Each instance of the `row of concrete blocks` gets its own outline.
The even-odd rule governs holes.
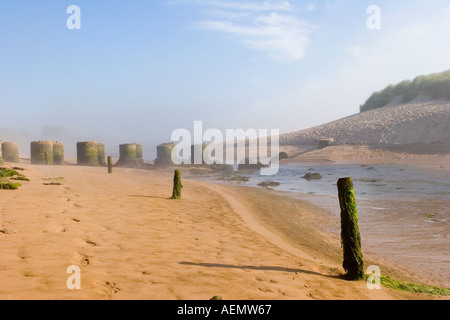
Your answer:
[[[44,165],[60,165],[64,164],[64,146],[62,143],[49,141],[37,141],[31,143],[31,164]],[[105,145],[101,143],[93,142],[77,142],[77,164],[85,166],[106,166]],[[142,145],[133,143],[120,145],[120,158],[116,165],[137,167],[143,164],[143,150]],[[19,148],[17,143],[13,142],[4,142],[0,141],[0,158],[7,162],[14,163],[19,163]]]

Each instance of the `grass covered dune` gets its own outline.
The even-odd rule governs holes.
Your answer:
[[[419,76],[412,80],[406,80],[395,85],[391,84],[381,91],[373,93],[365,103],[365,104],[360,107],[360,111],[363,112],[384,107],[391,103],[397,99],[399,103],[409,103],[420,95],[425,95],[432,100],[443,99],[450,100],[450,70],[445,71],[445,72]]]
[[[173,177],[173,170],[146,171],[118,168],[108,175],[105,168],[67,166],[57,167],[23,165],[29,181],[16,191],[1,191],[0,204],[0,249],[2,253],[0,299],[193,299],[208,300],[215,295],[226,299],[435,299],[440,297],[428,294],[405,292],[384,287],[380,290],[368,290],[365,281],[343,281],[342,256],[339,239],[317,229],[317,225],[328,228],[333,221],[317,207],[302,201],[283,197],[267,190],[219,185],[183,179],[186,173],[182,170],[183,200],[171,200]],[[66,285],[69,275],[66,270],[72,265],[79,266],[81,271],[81,290],[69,290]],[[397,279],[404,274],[391,267],[382,265],[383,274]],[[60,183],[56,185],[42,184],[56,178]]]

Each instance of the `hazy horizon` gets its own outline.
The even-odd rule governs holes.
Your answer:
[[[309,128],[355,114],[370,95],[391,83],[449,69],[450,42],[446,41],[450,27],[450,6],[447,0],[421,1],[360,1],[351,3],[337,0],[323,1],[254,1],[201,0],[123,1],[23,1],[7,0],[0,3],[0,38],[2,45],[0,52],[0,140],[19,140],[21,155],[29,155],[29,142],[37,140],[58,140],[65,143],[68,158],[75,155],[75,142],[95,140],[106,144],[108,154],[118,155],[118,144],[135,142],[143,144],[145,160],[153,160],[157,144],[170,141],[171,133],[178,128],[193,129],[193,121],[203,121],[204,128],[230,129],[239,128],[278,129],[283,133]],[[66,22],[73,15],[66,10],[73,4],[80,8],[81,29],[70,30]],[[372,4],[380,8],[380,29],[370,30],[366,23],[373,15],[367,11]]]

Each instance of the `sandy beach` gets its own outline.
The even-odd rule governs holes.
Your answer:
[[[322,210],[306,202],[289,198],[264,190],[221,185],[184,179],[183,201],[170,200],[173,174],[173,169],[157,170],[114,169],[114,174],[108,175],[105,168],[66,166],[37,166],[22,163],[23,174],[31,180],[16,191],[0,191],[0,249],[2,256],[0,267],[0,299],[192,299],[207,300],[217,295],[226,300],[239,299],[295,300],[310,299],[439,299],[430,295],[407,293],[384,288],[380,290],[369,290],[364,281],[350,282],[340,279],[343,272],[339,239],[314,228],[318,224],[325,225],[332,222]],[[68,277],[67,268],[72,265],[81,267],[81,290],[68,290],[66,283]],[[405,277],[397,268],[386,266],[390,273],[400,279]],[[50,182],[59,182],[61,185],[43,185]]]

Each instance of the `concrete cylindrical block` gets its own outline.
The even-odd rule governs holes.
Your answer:
[[[143,160],[143,146],[139,144],[137,144],[136,147],[136,156],[137,160],[141,162],[142,164]]]
[[[97,142],[78,142],[77,145],[77,165],[92,166],[99,166],[98,155],[98,146]]]
[[[42,165],[53,165],[53,142],[51,141],[39,141],[35,142],[31,142],[31,164]]]
[[[97,144],[98,154],[98,162],[100,166],[104,166],[108,165],[106,163],[105,146],[104,144],[99,143]]]
[[[119,160],[117,164],[118,166],[131,167],[139,167],[143,164],[142,155],[142,146],[138,144],[132,143],[128,144],[124,144],[119,146],[120,150],[120,156]]]
[[[19,163],[19,148],[17,143],[13,142],[3,142],[2,145],[2,156],[4,161],[7,162],[15,163]]]
[[[119,146],[120,150],[120,159],[124,161],[133,160],[137,159],[136,144],[124,144]]]
[[[54,165],[63,165],[64,161],[64,144],[58,142],[54,142],[53,145],[53,161]]]
[[[157,158],[155,161],[155,165],[160,166],[173,165],[172,159],[171,155],[174,148],[175,148],[175,144],[171,143],[166,143],[157,146]]]

